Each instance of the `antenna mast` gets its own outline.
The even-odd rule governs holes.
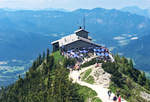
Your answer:
[[[83,27],[85,31],[85,16],[84,14],[83,21]]]

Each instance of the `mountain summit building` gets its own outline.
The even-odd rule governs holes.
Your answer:
[[[89,32],[84,29],[83,29],[80,27],[77,31],[73,32],[75,33],[64,37],[62,37],[62,38],[51,43],[53,46],[53,51],[56,51],[62,48],[63,49],[67,51],[67,50],[76,49],[84,48],[95,47],[99,47],[101,46],[97,44],[93,42],[92,43],[92,38],[88,36],[88,34]]]

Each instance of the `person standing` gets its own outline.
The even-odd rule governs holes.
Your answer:
[[[78,79],[80,80],[81,77],[79,75]]]
[[[113,98],[113,102],[116,102],[117,101],[117,97],[115,95]]]
[[[118,97],[118,102],[121,102],[121,96]]]
[[[109,100],[111,96],[111,94],[112,93],[110,89],[108,92]]]
[[[117,90],[116,94],[118,98],[120,95],[120,90]]]

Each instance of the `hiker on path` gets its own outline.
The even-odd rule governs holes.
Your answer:
[[[118,98],[120,95],[120,90],[117,90],[116,94]]]
[[[111,96],[111,94],[112,93],[110,89],[108,92],[109,100]]]
[[[117,101],[117,97],[115,95],[113,98],[113,102],[116,102]]]
[[[99,64],[97,62],[95,68],[99,67]]]
[[[113,98],[113,102],[116,102],[117,101],[117,97],[115,95]]]
[[[80,81],[80,76],[78,78]]]
[[[118,102],[121,102],[121,96],[118,97]]]

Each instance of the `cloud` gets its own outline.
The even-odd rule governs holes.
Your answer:
[[[112,51],[117,47],[112,47],[114,46],[108,48],[110,49],[108,50]]]
[[[1,69],[0,70],[1,71],[2,71],[3,74],[10,73],[19,72],[20,71],[24,71],[25,69],[25,67],[21,66],[12,66],[14,67],[8,66],[0,66]]]
[[[8,63],[5,61],[0,61],[0,65],[4,65]]]
[[[48,36],[57,37],[62,36],[62,34],[53,33],[51,34],[46,34],[43,36],[50,37]]]
[[[135,34],[130,35],[132,34],[123,34],[121,35],[125,37],[129,37],[129,38],[133,36]]]
[[[131,40],[137,40],[138,38],[136,34],[121,34],[121,36],[117,36],[113,38],[113,39],[117,41],[118,45],[123,46],[128,45],[129,44]]]
[[[148,8],[150,4],[150,0],[120,0],[122,1],[118,0],[1,0],[0,3],[0,8],[5,8],[22,9],[37,9],[54,8],[62,8],[71,10],[81,8],[89,8],[87,9],[92,8],[100,7],[107,8],[122,8],[126,6],[131,6],[135,5],[143,8]]]
[[[138,28],[141,29],[145,27],[146,25],[143,23],[142,23],[138,25]]]
[[[137,40],[139,38],[137,37],[132,37],[131,40]]]
[[[124,40],[125,38],[126,37],[117,36],[119,37],[114,37],[114,40]]]
[[[120,52],[117,54],[121,56],[124,54]]]
[[[66,34],[62,33],[59,35],[63,36]]]
[[[120,46],[124,46],[129,44],[130,41],[128,40],[121,40],[119,41],[118,41]]]
[[[97,23],[102,24],[103,22],[103,20],[101,19],[97,19]]]
[[[57,34],[51,34],[51,36],[56,37],[60,36]]]

